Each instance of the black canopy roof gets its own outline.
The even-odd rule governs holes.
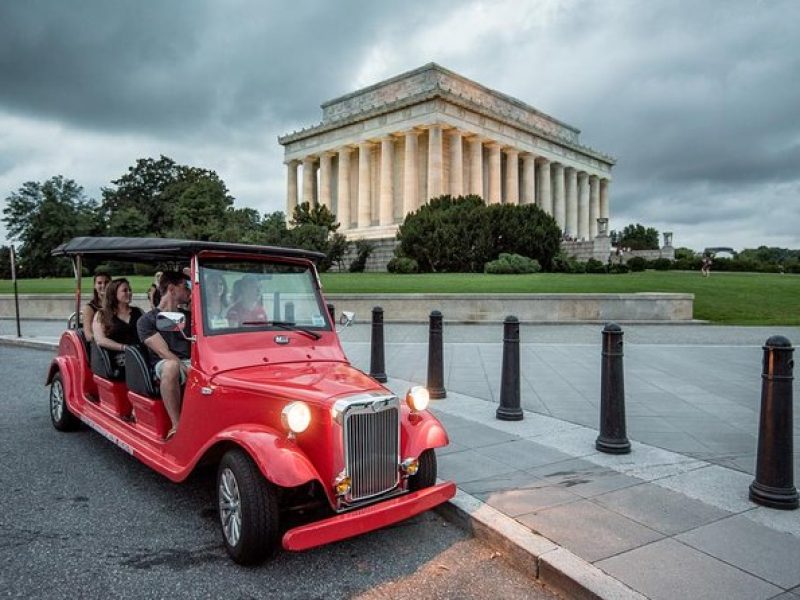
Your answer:
[[[114,260],[128,262],[155,262],[188,259],[195,254],[202,251],[234,252],[240,254],[249,254],[255,256],[267,256],[301,258],[316,261],[324,257],[323,253],[301,249],[218,242],[160,238],[94,237],[76,237],[54,249],[51,254],[57,256],[95,255],[100,256],[105,260]]]

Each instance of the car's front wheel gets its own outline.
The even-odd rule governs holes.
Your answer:
[[[64,385],[60,373],[56,373],[53,378],[50,388],[49,403],[51,420],[54,427],[60,431],[68,431],[76,429],[79,424],[78,419],[72,414],[67,405]]]
[[[219,465],[217,476],[217,491],[220,522],[223,540],[226,550],[233,560],[240,564],[257,564],[273,554],[277,550],[279,538],[279,521],[277,492],[273,484],[266,480],[249,456],[241,450],[231,450],[224,455]]]
[[[435,485],[437,476],[437,463],[435,454],[433,449],[427,449],[419,457],[417,473],[409,478],[409,491],[415,491]]]

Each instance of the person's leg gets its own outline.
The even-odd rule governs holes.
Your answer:
[[[171,360],[164,360],[161,368],[160,377],[160,389],[165,408],[172,423],[172,428],[177,429],[180,414],[181,394],[180,385],[181,365],[179,361]]]

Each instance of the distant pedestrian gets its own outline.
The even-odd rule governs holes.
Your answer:
[[[702,260],[701,272],[704,277],[708,277],[710,276],[712,260],[709,255],[705,255]]]

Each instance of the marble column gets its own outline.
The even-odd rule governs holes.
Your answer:
[[[578,199],[577,170],[571,167],[565,168],[566,198],[566,226],[565,231],[566,235],[573,239],[577,238],[578,228]]]
[[[589,241],[589,193],[588,174],[585,172],[578,172],[578,231],[577,235],[578,239]]]
[[[418,140],[419,132],[415,130],[409,130],[404,133],[405,137],[404,166],[403,197],[403,216],[415,211],[419,208],[418,155]]]
[[[332,205],[331,185],[332,165],[332,158],[335,154],[331,152],[324,152],[320,158],[320,180],[319,203],[330,210]]]
[[[598,225],[597,220],[600,215],[599,206],[600,202],[599,197],[599,178],[595,175],[591,175],[589,178],[590,193],[589,204],[589,233],[590,239],[594,239],[597,235],[598,231]]]
[[[510,148],[506,150],[506,193],[504,199],[505,203],[517,205],[519,202],[519,152],[515,149]]]
[[[338,175],[337,212],[337,219],[340,224],[340,231],[349,230],[351,227],[351,213],[350,209],[351,193],[350,186],[351,156],[352,148],[346,146],[338,149]]]
[[[370,165],[372,144],[367,141],[358,143],[359,149],[359,167],[357,211],[357,227],[360,229],[371,226],[371,173]]]
[[[538,181],[539,179],[540,198],[537,199],[537,204],[549,215],[553,215],[553,205],[551,187],[551,162],[547,159],[541,158],[539,164]]]
[[[287,198],[286,203],[287,211],[287,215],[290,220],[294,211],[294,210],[298,203],[298,188],[297,169],[299,162],[296,160],[291,160],[286,163],[287,169]]]
[[[501,147],[499,143],[494,142],[487,145],[490,151],[489,158],[489,195],[488,203],[495,204],[502,202],[501,194],[502,190],[501,174],[502,170],[501,151]]]
[[[314,197],[314,193],[316,180],[315,157],[311,156],[308,156],[303,159],[303,191],[302,202],[308,203],[311,208],[316,204],[316,198]]]
[[[609,219],[609,187],[610,181],[604,178],[600,180],[600,218]]]
[[[553,163],[553,181],[554,211],[553,216],[563,232],[566,227],[566,204],[565,193],[564,166],[559,163]]]
[[[425,203],[432,198],[443,195],[443,148],[442,129],[440,125],[431,125],[428,130],[429,135],[428,156],[427,196]]]
[[[477,195],[483,197],[483,141],[479,136],[474,136],[469,139],[470,163],[470,183],[469,190],[470,194]]]
[[[464,194],[463,178],[463,147],[462,142],[463,134],[458,130],[454,129],[449,132],[450,160],[449,194],[454,197],[461,196]]]
[[[521,201],[522,204],[533,204],[535,200],[535,155],[529,154],[524,154],[522,158],[523,162]]]
[[[380,201],[379,206],[379,224],[383,226],[393,224],[393,199],[394,193],[393,174],[394,152],[394,138],[391,136],[386,136],[381,139]]]

